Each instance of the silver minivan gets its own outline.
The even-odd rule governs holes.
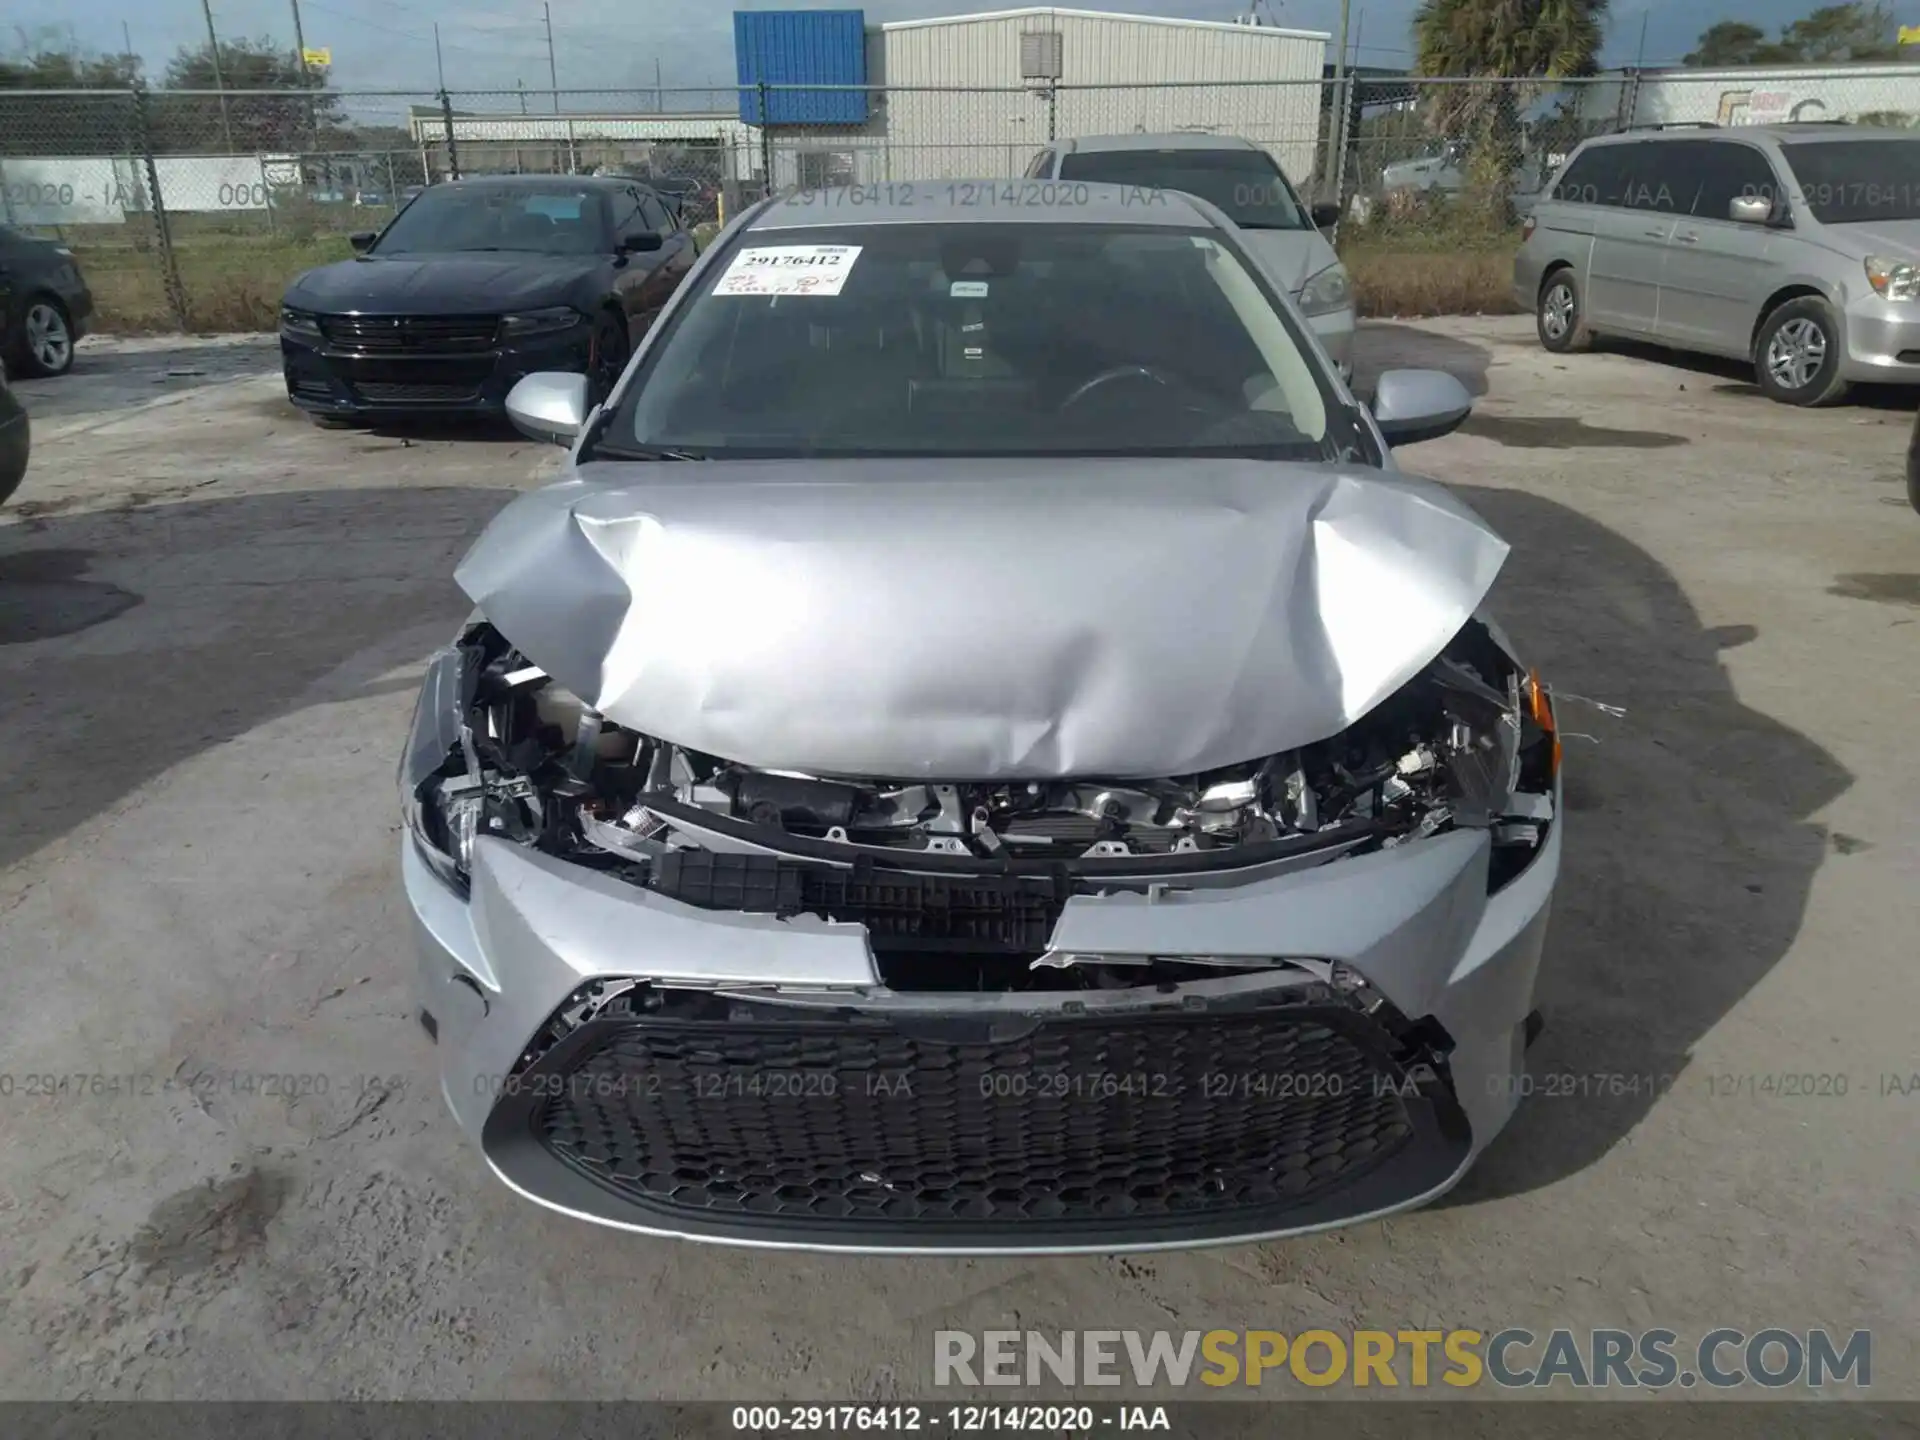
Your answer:
[[[1119,184],[1145,191],[1168,190],[1194,194],[1211,203],[1234,223],[1254,257],[1289,294],[1344,378],[1352,378],[1356,307],[1350,279],[1326,234],[1339,219],[1339,206],[1307,206],[1268,150],[1247,139],[1204,133],[1133,133],[1077,137],[1053,142],[1026,168],[1026,178]]]
[[[1636,131],[1589,141],[1578,148],[1528,220],[1514,269],[1514,300],[1536,314],[1540,343],[1557,354],[1584,349],[1596,335],[1621,336],[1753,362],[1760,388],[1776,401],[1805,406],[1833,403],[1854,383],[1920,382],[1920,135],[1837,124],[1786,124],[1722,129],[1708,125]]]

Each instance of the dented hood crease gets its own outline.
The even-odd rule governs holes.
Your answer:
[[[1452,494],[1431,483],[1364,469],[1249,461],[1008,459],[603,463],[512,502],[488,527],[456,571],[458,583],[494,626],[533,661],[615,723],[741,764],[824,775],[954,779],[1169,776],[1203,771],[1321,740],[1349,726],[1419,672],[1474,613],[1504,562],[1508,546]]]

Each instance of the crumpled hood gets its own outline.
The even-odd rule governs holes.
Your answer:
[[[1317,741],[1344,729],[1418,672],[1474,613],[1509,548],[1476,515],[1437,485],[1379,472],[1251,461],[1005,460],[600,463],[513,502],[490,525],[455,572],[460,585],[492,623],[528,657],[615,723],[744,765],[821,775],[956,779],[1167,776],[1199,772]]]
[[[528,254],[502,255],[447,254],[357,258],[320,267],[298,277],[286,291],[285,304],[326,313],[368,313],[441,314],[528,309],[567,303],[571,288],[603,262],[600,258]]]

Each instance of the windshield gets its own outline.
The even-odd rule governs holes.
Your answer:
[[[1156,150],[1073,152],[1063,158],[1059,178],[1175,190],[1206,199],[1244,229],[1308,230],[1314,227],[1277,163],[1263,150]]]
[[[390,224],[370,253],[385,256],[424,253],[511,251],[564,255],[588,255],[611,251],[601,195],[595,190],[558,182],[551,187],[454,185],[427,187]]]
[[[1795,177],[1790,196],[1802,204],[1823,225],[1920,219],[1920,139],[1891,138],[1821,142],[1785,142],[1780,147]]]
[[[1215,233],[1166,228],[985,222],[752,231],[710,267],[630,384],[602,449],[696,456],[1126,454],[1235,455],[1327,460],[1355,441],[1345,425],[1329,440],[1332,394],[1305,344],[1260,284]]]

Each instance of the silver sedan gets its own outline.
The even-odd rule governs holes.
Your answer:
[[[504,1183],[553,1210],[631,1231],[754,1245],[885,1252],[1118,1251],[1296,1234],[1424,1204],[1455,1184],[1517,1105],[1561,837],[1558,740],[1549,695],[1480,607],[1508,547],[1448,491],[1399,473],[1392,449],[1457,427],[1471,401],[1447,375],[1390,371],[1361,405],[1231,223],[1195,197],[1082,186],[1071,204],[985,181],[816,192],[766,202],[739,217],[705,254],[604,405],[589,412],[580,376],[528,376],[509,401],[517,425],[572,447],[564,478],[507,506],[457,569],[476,614],[430,666],[399,772],[408,824],[399,862],[417,928],[419,999],[451,1113]]]

